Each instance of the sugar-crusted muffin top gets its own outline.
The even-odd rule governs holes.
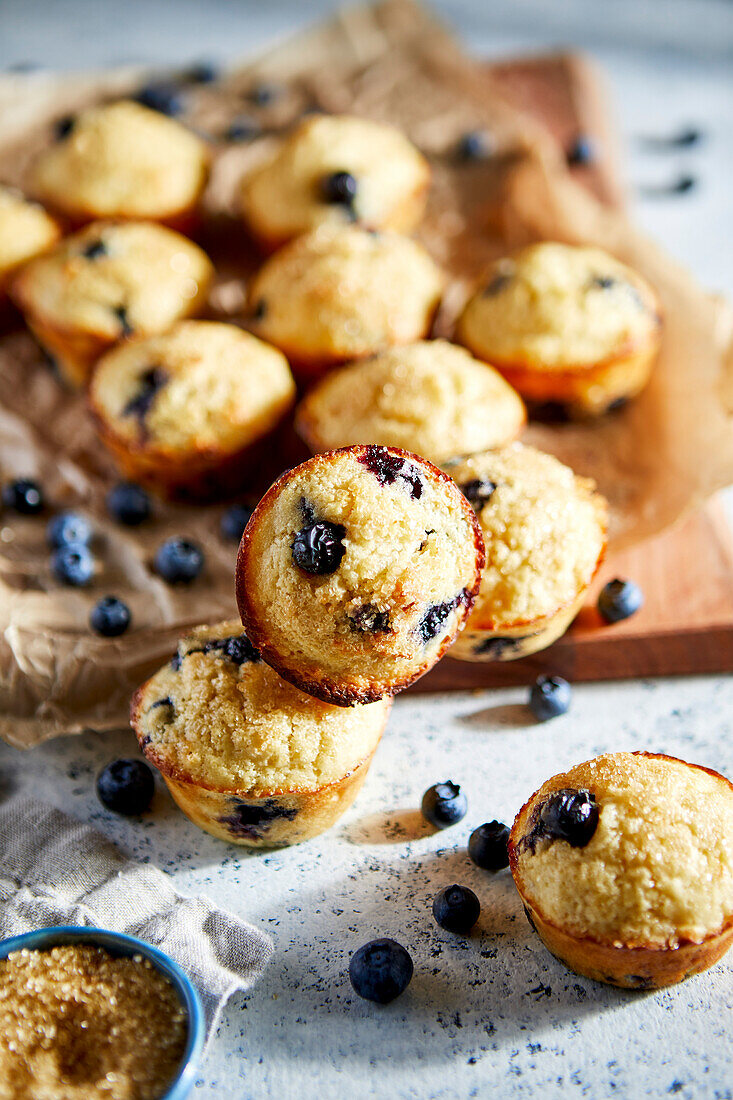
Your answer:
[[[416,242],[393,233],[372,233],[356,227],[334,229],[324,227],[295,239],[272,256],[257,273],[250,290],[250,300],[257,319],[257,332],[278,346],[287,354],[305,360],[357,358],[391,345],[409,342],[426,334],[442,292],[443,276],[425,250]]]
[[[723,777],[667,756],[625,753],[607,753],[548,780],[532,798],[512,836],[516,849],[518,883],[525,895],[552,924],[576,935],[628,946],[660,945],[675,946],[682,940],[701,941],[733,917],[733,789]],[[573,847],[566,840],[542,838],[532,842],[534,812],[554,791],[563,790],[589,790],[595,797],[599,812],[597,828],[586,846]]]
[[[175,660],[162,668],[140,689],[133,710],[133,725],[146,755],[166,774],[216,789],[261,795],[281,792],[314,790],[345,777],[372,753],[381,735],[390,707],[390,700],[344,709],[316,700],[283,680],[258,657],[237,620],[198,628],[181,639]]]
[[[485,276],[481,288],[468,303],[457,325],[458,339],[476,353],[500,364],[524,364],[549,371],[572,367],[590,366],[631,350],[654,337],[659,327],[658,306],[654,291],[642,277],[601,249],[548,242],[529,246],[513,256],[496,261]]]
[[[178,318],[189,315],[202,305],[213,277],[213,267],[204,252],[181,234],[152,222],[97,222],[64,239],[53,249],[28,264],[15,282],[15,293],[21,308],[43,323],[67,332],[82,331],[111,340],[134,333],[142,335],[164,331]]]
[[[295,384],[286,359],[279,351],[236,326],[219,322],[183,321],[166,334],[122,344],[100,359],[92,379],[89,393],[93,409],[118,438],[144,448],[178,452],[237,449],[272,430],[295,400]]]
[[[53,145],[40,153],[30,170],[29,185],[34,194],[55,208],[80,219],[103,217],[168,218],[188,210],[198,199],[207,178],[207,148],[200,139],[178,122],[132,101],[123,100],[83,110],[74,120],[71,129]]]
[[[321,225],[343,226],[354,220],[373,229],[391,228],[400,231],[410,230],[422,214],[430,173],[427,161],[402,133],[390,126],[351,116],[335,115],[317,115],[303,120],[283,141],[271,160],[252,172],[244,181],[242,195],[244,215],[257,232],[272,240],[281,242]],[[329,195],[327,180],[333,173],[350,173],[356,186],[353,201],[344,203]]]
[[[237,569],[237,599],[247,629],[270,663],[307,690],[326,690],[328,698],[341,703],[393,693],[430,667],[457,633],[472,603],[483,558],[481,536],[470,508],[452,482],[429,463],[405,452],[377,447],[355,447],[316,456],[285,475],[262,499],[244,534]]]
[[[466,350],[444,340],[422,341],[393,348],[365,361],[330,372],[300,403],[295,427],[315,451],[357,443],[373,443],[400,447],[436,461],[505,444],[514,439],[526,420],[522,399],[496,370],[472,357]]]
[[[0,186],[0,283],[4,282],[6,275],[18,266],[53,245],[60,235],[60,230],[56,222],[39,204],[26,200],[22,195],[10,188]]]
[[[605,545],[607,515],[605,500],[596,492],[594,482],[579,477],[559,460],[534,448],[515,443],[496,451],[473,455],[445,467],[473,503],[484,535],[487,555],[479,593],[467,629],[494,628],[526,623],[550,614],[569,604],[591,580]]]

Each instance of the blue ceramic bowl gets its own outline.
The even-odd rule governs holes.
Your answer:
[[[56,946],[80,943],[93,945],[106,949],[111,955],[128,957],[137,954],[144,956],[171,982],[187,1012],[188,1022],[188,1035],[178,1074],[160,1100],[186,1100],[193,1086],[205,1039],[205,1023],[199,997],[189,979],[172,959],[154,947],[132,936],[92,927],[66,926],[53,926],[0,941],[0,958],[5,958],[12,952],[25,948],[32,950],[46,950]]]

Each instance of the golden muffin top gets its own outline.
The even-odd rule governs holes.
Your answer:
[[[10,188],[0,186],[0,283],[4,282],[6,276],[17,267],[52,246],[61,234],[56,222],[39,204],[26,200],[21,194]]]

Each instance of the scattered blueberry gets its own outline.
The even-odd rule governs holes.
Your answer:
[[[126,604],[118,598],[110,595],[99,600],[90,613],[90,626],[93,631],[105,637],[115,637],[124,633],[130,625],[131,617],[130,611]]]
[[[249,141],[257,137],[260,132],[260,127],[254,120],[245,116],[241,116],[230,123],[225,133],[226,140],[233,142],[240,142]]]
[[[190,583],[197,578],[203,568],[204,556],[199,546],[192,542],[180,537],[174,537],[167,540],[160,546],[155,555],[154,564],[155,571],[168,583],[172,584],[185,583]]]
[[[358,187],[356,178],[351,173],[342,170],[334,172],[324,177],[321,182],[321,192],[324,202],[332,204],[341,204],[347,206],[352,206],[356,198]]]
[[[419,471],[415,466],[400,455],[391,453],[386,447],[375,445],[367,445],[357,460],[366,466],[375,476],[382,485],[395,484],[398,478],[402,481],[413,499],[419,499],[422,494],[423,483]]]
[[[183,112],[185,104],[185,99],[180,89],[173,84],[163,83],[154,83],[141,88],[136,97],[138,102],[151,109],[170,116],[177,116]]]
[[[135,416],[139,421],[143,422],[153,404],[158,393],[168,382],[169,375],[159,367],[149,367],[141,374],[138,380],[138,391],[126,404],[121,412],[122,417]]]
[[[155,788],[153,773],[148,765],[143,761],[134,758],[114,760],[104,768],[97,778],[97,793],[100,800],[106,807],[114,812],[128,816],[134,816],[145,812],[149,807],[153,797]]]
[[[484,160],[491,155],[493,144],[488,134],[482,131],[469,131],[462,135],[457,144],[457,153],[460,159],[466,161]]]
[[[539,807],[537,826],[539,834],[566,841],[573,847],[585,847],[594,835],[599,821],[599,809],[594,795],[586,790],[563,789],[554,793]]]
[[[219,72],[218,66],[214,63],[209,61],[203,61],[194,64],[184,72],[184,78],[187,82],[197,84],[206,84],[215,82],[218,78]]]
[[[94,559],[88,547],[81,543],[67,543],[55,550],[51,557],[51,570],[54,576],[60,583],[71,586],[82,587],[89,585],[94,577]]]
[[[451,826],[461,820],[467,812],[467,801],[459,786],[451,781],[446,781],[434,785],[426,790],[422,798],[421,811],[426,820],[435,827],[441,829]]]
[[[11,509],[20,514],[29,515],[35,515],[41,512],[44,506],[43,492],[39,484],[35,480],[22,478],[5,484],[2,489],[2,502],[5,507]]]
[[[50,520],[47,527],[47,541],[52,548],[57,549],[67,544],[76,543],[88,545],[92,537],[92,529],[85,517],[77,513],[69,511],[59,513]]]
[[[570,684],[563,677],[540,675],[532,686],[530,692],[529,705],[533,714],[538,721],[545,721],[563,714],[569,709],[572,695]]]
[[[93,260],[101,257],[107,255],[107,249],[103,240],[97,238],[86,244],[82,251],[82,255],[87,259]]]
[[[109,492],[106,499],[107,509],[113,518],[126,526],[138,526],[149,518],[151,511],[150,497],[144,489],[132,482],[121,482],[113,487]]]
[[[323,575],[332,574],[338,569],[345,552],[344,542],[345,530],[344,525],[321,521],[305,527],[296,533],[292,545],[292,556],[296,566],[306,572],[315,575]]]
[[[505,824],[494,820],[481,825],[471,833],[468,844],[468,854],[473,863],[483,869],[491,871],[498,871],[508,866],[509,862],[507,846],[510,830]]]
[[[413,965],[411,957],[404,947],[390,938],[381,938],[366,943],[353,954],[349,964],[349,976],[354,990],[360,997],[382,1004],[390,1003],[406,989],[413,975]]]
[[[280,89],[274,84],[265,81],[261,81],[252,87],[249,94],[249,98],[256,106],[261,107],[267,106],[277,99],[280,93]]]
[[[488,479],[480,479],[476,478],[459,486],[461,491],[475,510],[480,511],[491,498],[497,487],[495,483]]]
[[[54,125],[54,135],[57,140],[63,140],[70,134],[74,127],[76,119],[73,115],[67,115],[58,119]]]
[[[129,319],[127,307],[124,305],[119,305],[112,310],[119,323],[120,329],[120,334],[124,337],[128,337],[134,334],[134,328],[131,324]]]
[[[638,611],[643,605],[644,600],[642,592],[638,585],[633,581],[616,578],[605,585],[600,592],[597,603],[599,613],[606,622],[613,623],[624,620]]]
[[[574,166],[585,165],[593,162],[596,157],[596,152],[595,147],[591,139],[584,135],[578,135],[568,148],[566,158],[569,165]]]
[[[595,289],[607,290],[617,285],[618,281],[617,279],[611,276],[605,276],[595,275],[591,280],[590,286]]]
[[[256,303],[254,307],[252,316],[255,321],[263,321],[267,315],[268,309],[267,302],[264,298],[260,298]]]
[[[449,615],[467,599],[467,593],[464,588],[454,599],[432,606],[423,617],[417,627],[422,642],[426,645],[441,632]]]
[[[252,514],[252,509],[243,504],[235,504],[230,507],[222,514],[220,522],[220,531],[223,538],[232,541],[239,542],[246,526]]]
[[[432,908],[433,915],[437,923],[447,931],[464,935],[468,934],[475,924],[480,914],[480,906],[479,899],[473,891],[456,883],[440,891],[433,899]]]

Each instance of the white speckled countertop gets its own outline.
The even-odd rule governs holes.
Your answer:
[[[655,995],[618,991],[575,977],[549,955],[528,926],[507,871],[493,877],[472,866],[463,847],[472,828],[493,816],[509,821],[526,798],[547,776],[603,750],[641,748],[678,755],[733,776],[733,678],[711,677],[577,687],[570,713],[543,726],[532,722],[521,689],[400,699],[358,803],[331,833],[292,850],[256,856],[208,837],[184,819],[161,788],[147,817],[129,822],[104,811],[94,797],[94,777],[105,761],[132,751],[130,735],[61,739],[25,755],[0,744],[0,795],[20,788],[94,824],[131,853],[170,872],[183,892],[202,892],[271,932],[278,950],[266,976],[250,996],[232,1000],[193,1095],[204,1100],[257,1098],[466,1097],[678,1097],[732,1100],[733,1078],[730,1026],[733,1003],[733,953],[712,971]],[[685,197],[637,201],[636,217],[711,288],[733,294],[733,205],[729,199],[733,170],[733,5],[723,0],[615,0],[613,5],[525,0],[506,6],[495,0],[445,0],[434,5],[464,33],[477,53],[498,54],[565,44],[589,47],[606,67],[628,148],[629,178],[649,184],[690,172],[700,183]],[[167,62],[240,56],[336,5],[312,0],[267,5],[223,0],[54,0],[0,0],[0,66],[27,61],[66,68],[134,61]],[[411,949],[416,974],[406,994],[386,1008],[358,1000],[345,972],[352,950],[376,935],[391,935]],[[452,937],[435,926],[429,904],[438,889],[455,880],[471,886],[481,898],[482,916],[471,938]],[[417,809],[424,788],[448,777],[464,785],[470,810],[462,823],[438,835],[425,832]],[[652,155],[638,143],[638,135],[669,133],[689,123],[703,127],[707,138],[698,148]]]

